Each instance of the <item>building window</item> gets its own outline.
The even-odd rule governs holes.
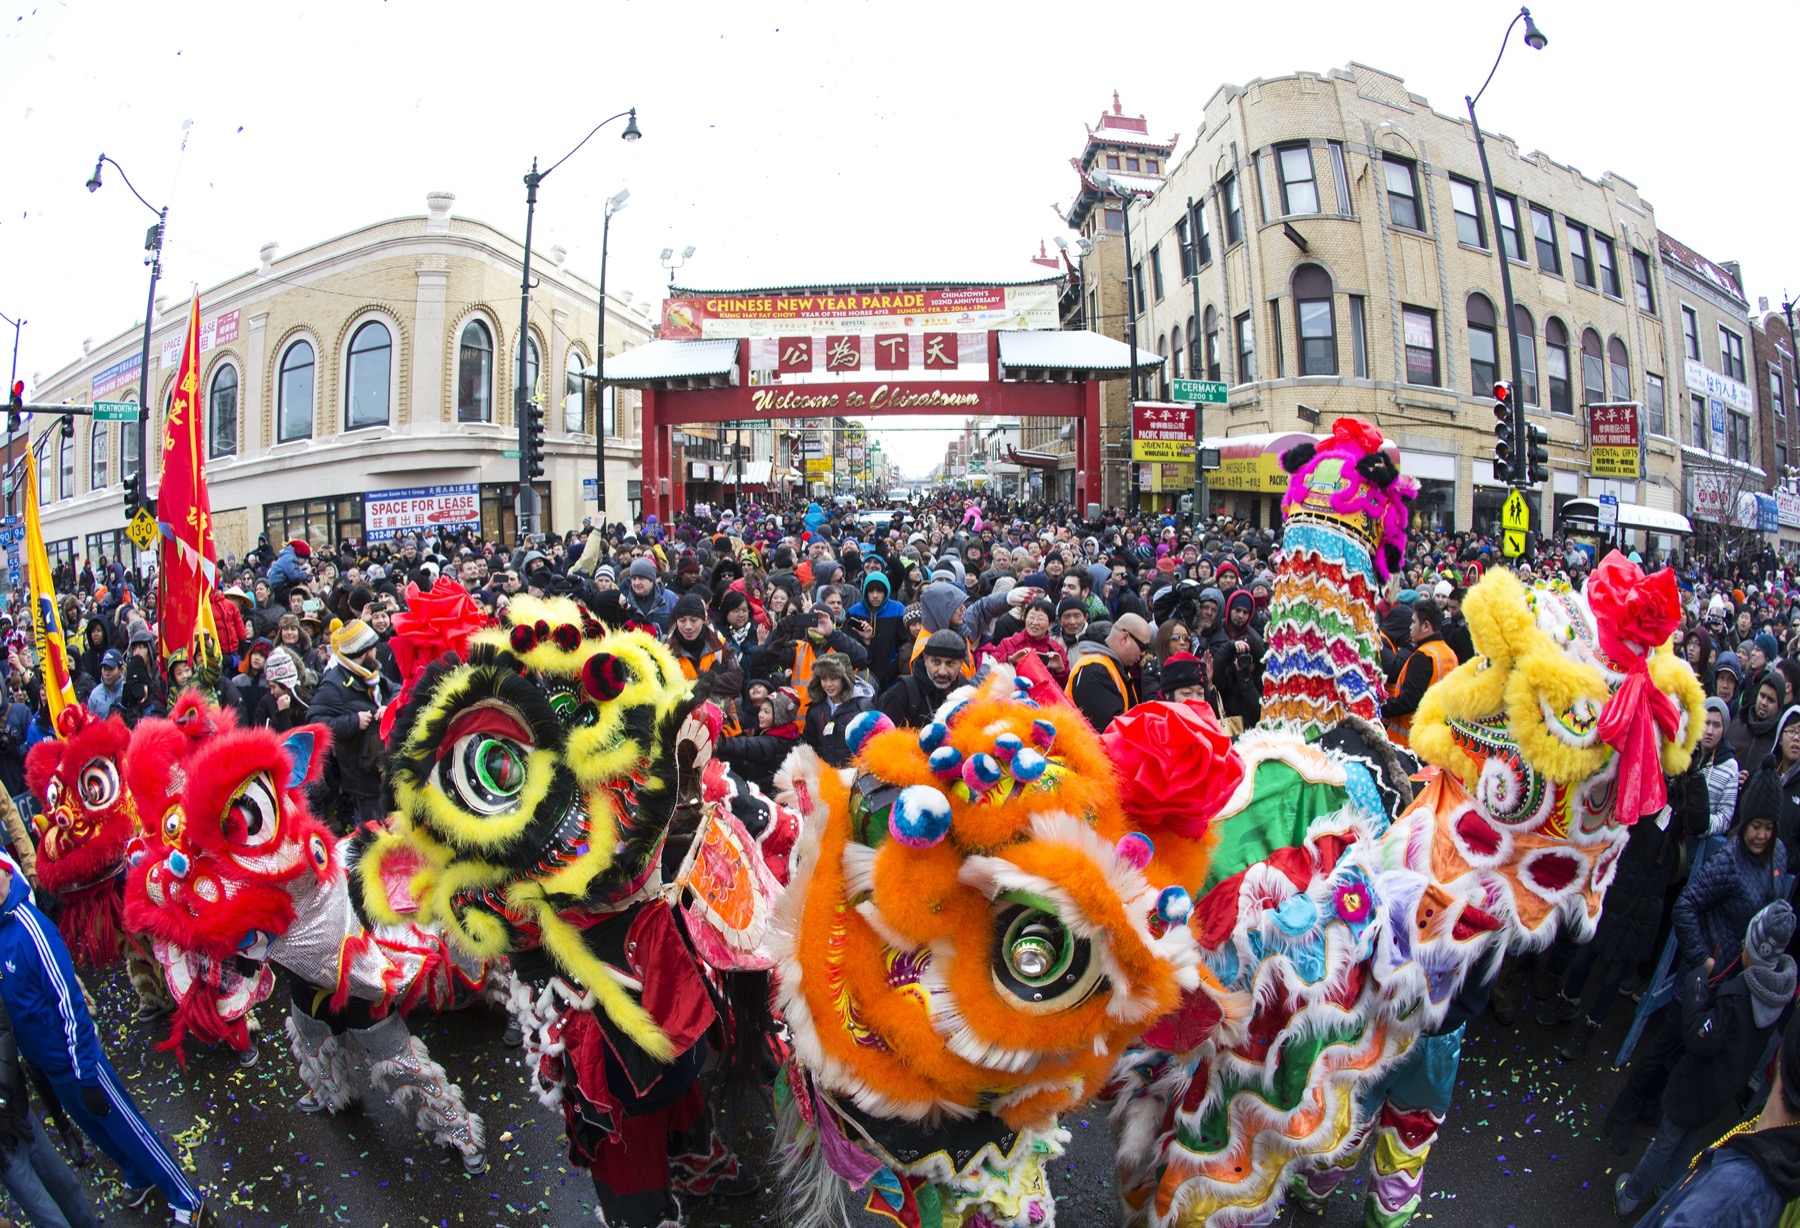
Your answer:
[[[1280,299],[1272,299],[1269,303],[1271,318],[1274,355],[1274,378],[1280,379],[1285,377],[1285,364],[1284,341],[1281,323]]]
[[[1450,181],[1453,206],[1459,243],[1482,248],[1486,247],[1485,227],[1479,204],[1478,190],[1475,184],[1469,181],[1453,177]]]
[[[619,437],[617,418],[617,389],[608,385],[601,394],[601,409],[604,433],[609,437]]]
[[[121,480],[127,479],[140,471],[140,440],[136,424],[126,424],[120,428],[121,446]],[[125,395],[125,400],[136,402],[138,398],[135,391]]]
[[[1788,448],[1786,444],[1778,441],[1776,445],[1777,465],[1777,474],[1784,474],[1788,467]]]
[[[1645,253],[1632,249],[1631,256],[1637,303],[1640,310],[1653,314],[1655,310],[1651,279],[1651,265],[1649,257]]]
[[[1354,378],[1368,378],[1369,374],[1365,299],[1361,296],[1351,295],[1348,299],[1352,337],[1353,363]]]
[[[1497,224],[1501,237],[1501,244],[1505,254],[1508,258],[1522,262],[1526,260],[1522,239],[1517,201],[1515,197],[1497,194]]]
[[[1533,316],[1523,304],[1515,304],[1514,327],[1519,359],[1518,386],[1516,391],[1521,403],[1527,406],[1536,407],[1540,404],[1536,355],[1536,340]]]
[[[1221,182],[1220,191],[1224,213],[1227,244],[1232,245],[1243,239],[1243,222],[1240,189],[1236,174],[1226,176]]]
[[[580,350],[573,347],[568,351],[565,366],[565,394],[563,399],[564,431],[570,435],[585,432],[585,393],[586,381],[581,378],[581,373],[585,371],[586,362],[585,357]]]
[[[1203,378],[1200,352],[1198,348],[1199,341],[1197,321],[1191,316],[1186,325],[1186,341],[1187,365],[1192,378]]]
[[[463,330],[459,345],[457,403],[457,421],[462,422],[491,422],[493,418],[492,388],[493,366],[493,342],[487,326],[480,320],[470,320]]]
[[[1584,394],[1583,405],[1606,401],[1604,352],[1599,334],[1591,328],[1584,331],[1581,338],[1582,365]]]
[[[1435,313],[1427,309],[1403,304],[1402,317],[1405,346],[1406,382],[1419,385],[1438,386],[1440,382],[1435,327]]]
[[[1194,207],[1194,219],[1197,248],[1197,258],[1199,267],[1205,267],[1212,260],[1211,247],[1210,225],[1204,203],[1201,202]]]
[[[1330,376],[1338,374],[1338,364],[1332,282],[1328,273],[1318,265],[1306,264],[1298,267],[1294,274],[1292,287],[1296,303],[1296,318],[1300,355],[1299,374],[1303,376]]]
[[[38,460],[38,488],[40,506],[47,505],[59,498],[55,492],[56,477],[51,450],[46,446]]]
[[[1139,161],[1136,157],[1127,157],[1125,160],[1125,171],[1135,173],[1140,170]]]
[[[1155,174],[1159,173],[1159,161],[1156,159],[1146,159],[1144,165],[1145,171],[1151,174]]]
[[[1166,338],[1158,336],[1156,343],[1157,354],[1162,361],[1157,368],[1157,386],[1156,399],[1166,401],[1168,397],[1168,382],[1170,375],[1168,361],[1168,343]]]
[[[1571,270],[1576,281],[1590,288],[1595,287],[1594,269],[1590,251],[1588,230],[1581,224],[1565,219],[1569,240]]]
[[[1353,215],[1355,211],[1350,190],[1343,143],[1338,141],[1330,141],[1327,146],[1331,162],[1334,185],[1337,197],[1338,212],[1344,215]]]
[[[1132,289],[1135,295],[1135,302],[1132,308],[1132,315],[1140,315],[1144,312],[1146,303],[1144,274],[1142,260],[1132,264]]]
[[[1490,394],[1499,377],[1496,318],[1493,304],[1484,294],[1474,293],[1468,297],[1466,306],[1468,323],[1472,389],[1476,396],[1485,396]]]
[[[1568,334],[1562,322],[1551,316],[1546,325],[1546,375],[1551,412],[1573,414],[1572,379]]]
[[[1719,331],[1721,356],[1721,372],[1741,383],[1745,381],[1745,369],[1743,345],[1743,337],[1720,325]]]
[[[1608,360],[1613,401],[1631,401],[1630,378],[1628,352],[1621,339],[1613,337],[1608,342]]]
[[[1666,416],[1665,388],[1662,376],[1646,372],[1646,394],[1645,403],[1647,422],[1647,428],[1651,434],[1666,436],[1668,434]]]
[[[1750,440],[1750,420],[1748,415],[1732,410],[1727,417],[1727,456],[1732,460],[1748,464],[1754,464]]]
[[[1194,276],[1197,270],[1190,241],[1188,220],[1184,217],[1176,222],[1175,228],[1180,274],[1183,281]]]
[[[102,423],[92,423],[90,430],[90,490],[104,489],[109,483],[109,451],[110,427]]]
[[[348,355],[348,372],[346,382],[346,430],[388,425],[389,419],[390,380],[392,347],[390,331],[381,321],[371,320],[359,327],[353,336]]]
[[[1116,171],[1121,169],[1120,159],[1117,155],[1109,154],[1106,157],[1106,165],[1108,170]]]
[[[1256,377],[1254,331],[1251,313],[1244,313],[1236,317],[1234,323],[1238,365],[1237,373],[1239,384],[1255,381]]]
[[[1151,283],[1154,296],[1154,301],[1159,302],[1163,300],[1165,292],[1160,253],[1160,245],[1151,249],[1149,256],[1151,275]]]
[[[1690,394],[1690,428],[1693,447],[1711,453],[1708,406],[1706,399],[1699,394]]]
[[[1219,318],[1216,308],[1209,306],[1204,313],[1205,359],[1206,379],[1218,382],[1221,378],[1221,356],[1219,326]]]
[[[1775,414],[1782,417],[1786,417],[1785,386],[1780,366],[1771,362],[1769,372],[1771,401]]]
[[[75,480],[74,441],[72,433],[60,433],[59,438],[58,451],[61,489],[60,498],[65,499],[72,498],[75,493]]]
[[[1543,271],[1561,274],[1560,257],[1554,230],[1553,217],[1550,211],[1534,204],[1530,208],[1531,221],[1539,266]]]
[[[1684,305],[1680,309],[1682,321],[1686,358],[1697,362],[1702,361],[1698,333],[1697,316],[1694,310]]]
[[[1596,232],[1593,237],[1595,248],[1595,258],[1599,276],[1600,288],[1603,293],[1615,298],[1621,297],[1621,290],[1616,261],[1616,250],[1613,240]]]
[[[208,397],[209,419],[209,448],[211,457],[232,456],[237,451],[239,379],[237,369],[227,362],[221,365],[213,376]]]
[[[1105,230],[1111,234],[1123,234],[1123,209],[1109,207],[1104,210]]]
[[[288,442],[312,437],[314,421],[315,353],[310,342],[297,341],[284,352],[279,368],[278,387],[278,425],[277,442]]]
[[[1183,364],[1182,360],[1184,348],[1182,341],[1181,329],[1178,325],[1171,333],[1169,339],[1170,379],[1178,379],[1183,378]]]
[[[1416,230],[1423,229],[1418,197],[1418,189],[1415,165],[1412,161],[1383,154],[1384,173],[1388,197],[1390,218],[1394,225]]]
[[[1277,147],[1277,164],[1284,215],[1320,213],[1318,192],[1310,147],[1304,144]]]

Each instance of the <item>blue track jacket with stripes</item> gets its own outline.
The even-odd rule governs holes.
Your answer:
[[[30,902],[30,886],[22,874],[14,872],[6,899],[0,906],[0,992],[13,1023],[21,1055],[56,1083],[98,1084],[101,1048],[67,949],[55,925]]]

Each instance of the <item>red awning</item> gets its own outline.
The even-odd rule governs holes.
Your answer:
[[[1073,454],[1047,453],[1008,447],[1004,459],[1008,463],[1024,466],[1053,469],[1058,468],[1065,459],[1073,460]]]

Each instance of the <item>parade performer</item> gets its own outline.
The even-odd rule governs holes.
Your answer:
[[[131,857],[125,913],[130,927],[149,935],[177,1005],[166,1047],[178,1051],[186,1035],[250,1052],[249,1012],[275,988],[271,962],[287,970],[291,998],[286,1028],[305,1093],[298,1102],[303,1111],[340,1113],[359,1098],[348,1043],[353,1042],[370,1060],[369,1078],[435,1142],[455,1150],[471,1173],[486,1168],[483,1121],[465,1107],[461,1091],[404,1023],[404,1012],[421,1002],[444,1007],[476,995],[486,971],[478,961],[458,962],[439,936],[389,907],[378,924],[364,924],[351,890],[352,842],[337,842],[307,807],[305,787],[317,779],[330,745],[326,728],[307,724],[281,735],[264,728],[237,728],[234,715],[189,694],[177,702],[171,719],[143,721],[133,732],[126,763],[126,780],[140,814],[153,816],[142,848]],[[362,876],[355,886],[405,898],[405,885]]]
[[[1047,1172],[1070,1138],[1057,1119],[1097,1095],[1118,1056],[1148,1025],[1199,986],[1185,890],[1167,884],[1204,876],[1204,833],[1180,824],[1136,828],[1121,818],[1118,785],[1095,735],[1044,677],[1041,708],[1005,666],[991,666],[980,684],[954,691],[924,730],[899,729],[881,712],[862,713],[850,723],[854,766],[833,771],[807,749],[791,756],[781,778],[804,817],[800,867],[782,901],[777,941],[780,1003],[796,1052],[778,1087],[778,1140],[792,1223],[808,1228],[844,1223],[852,1189],[870,1210],[911,1228],[1050,1225],[1056,1212]],[[1204,779],[1236,770],[1221,731],[1199,769]],[[1170,738],[1171,756],[1195,747]]]
[[[406,867],[421,919],[439,926],[457,949],[482,958],[510,957],[514,978],[510,1007],[525,1029],[526,1059],[541,1100],[563,1112],[571,1153],[593,1176],[602,1222],[612,1228],[654,1228],[681,1223],[678,1194],[749,1193],[756,1181],[715,1135],[697,1079],[714,1043],[730,1048],[730,1037],[707,1038],[722,1012],[677,908],[683,872],[701,860],[715,885],[739,891],[729,905],[709,899],[723,946],[745,930],[750,951],[772,903],[773,879],[753,877],[755,846],[737,833],[696,826],[708,814],[724,822],[730,807],[680,804],[700,792],[719,715],[703,708],[673,657],[651,633],[625,628],[621,604],[590,591],[584,599],[515,597],[502,617],[419,676],[393,728],[386,781],[396,806],[392,831],[375,836],[359,870],[373,882],[393,863]],[[365,890],[372,914],[382,916],[384,896]]]

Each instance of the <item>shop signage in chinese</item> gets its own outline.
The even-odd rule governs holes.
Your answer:
[[[142,361],[142,354],[135,352],[114,365],[95,374],[93,378],[92,391],[94,398],[98,399],[108,393],[137,381]]]
[[[1717,398],[1728,406],[1743,412],[1754,412],[1754,403],[1751,391],[1744,383],[1713,371],[1696,361],[1688,358],[1685,363],[1685,378],[1689,391],[1709,398]]]
[[[1631,402],[1593,404],[1589,406],[1590,426],[1590,472],[1597,477],[1622,478],[1636,480],[1640,475],[1640,454],[1639,405]]]
[[[1050,282],[1020,286],[923,289],[890,292],[711,295],[665,299],[660,334],[663,339],[765,338],[794,336],[915,334],[926,330],[987,331],[998,329],[1053,329],[1058,327],[1058,283]]]
[[[369,541],[386,541],[405,533],[425,533],[478,526],[480,521],[479,488],[475,483],[369,492],[364,498],[365,538]]]
[[[1133,404],[1132,459],[1139,461],[1193,461],[1195,442],[1195,413],[1192,405],[1146,402]]]
[[[1789,527],[1800,527],[1800,491],[1780,489],[1773,493],[1777,506],[1779,525]]]
[[[830,334],[755,338],[748,341],[750,386],[864,382],[872,378],[930,379],[935,382],[964,382],[990,379],[990,332],[926,331],[914,333]]]
[[[217,345],[229,344],[237,340],[239,335],[239,312],[234,310],[219,315],[209,320],[203,320],[200,329],[200,349],[202,354]],[[171,368],[177,364],[185,335],[178,335],[164,342],[161,353],[161,366]]]
[[[839,388],[795,389],[757,389],[750,394],[754,412],[794,416],[804,413],[841,413],[847,411],[887,409],[894,410],[941,408],[979,409],[984,401],[979,391],[959,391],[892,384],[866,385]]]

